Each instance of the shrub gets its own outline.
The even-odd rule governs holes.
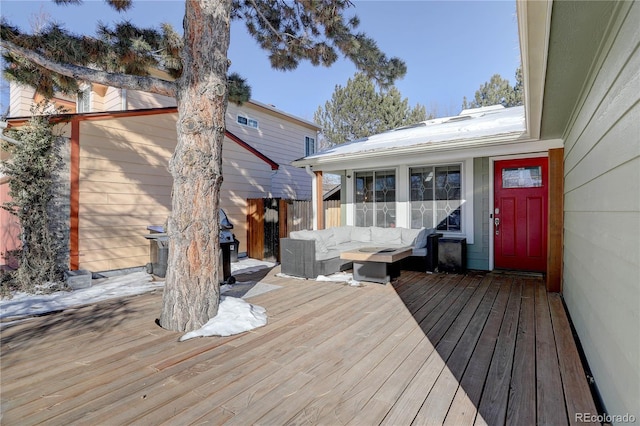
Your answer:
[[[59,148],[64,139],[56,132],[49,115],[41,115],[46,111],[52,111],[49,103],[43,103],[35,107],[32,111],[33,116],[26,125],[11,131],[9,136],[19,142],[18,144],[3,143],[3,149],[10,153],[10,159],[1,163],[2,170],[9,178],[9,194],[12,200],[0,206],[17,217],[21,225],[21,246],[14,254],[20,262],[17,270],[3,274],[0,280],[3,294],[16,290],[32,293],[45,293],[64,288],[63,277],[65,267],[58,259],[64,244],[57,232],[51,213],[55,186],[54,171],[63,164],[59,154]]]

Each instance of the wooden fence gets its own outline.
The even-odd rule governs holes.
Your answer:
[[[288,237],[289,232],[306,229],[313,229],[313,215],[312,202],[303,200],[287,200],[276,198],[247,199],[248,210],[247,255],[252,258],[271,261],[279,261],[279,239]],[[336,200],[324,201],[324,208],[325,228],[341,226],[340,200]]]

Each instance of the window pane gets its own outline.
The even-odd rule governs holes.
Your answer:
[[[373,172],[360,172],[355,174],[355,204],[356,226],[373,226]]]
[[[461,231],[461,208],[462,200],[461,181],[461,165],[451,165],[447,166],[414,168],[410,169],[411,228],[427,227],[428,228],[435,227],[439,230],[457,232]]]
[[[502,169],[502,184],[503,188],[521,188],[542,187],[542,175],[541,166],[529,166],[531,167],[509,168]]]
[[[355,173],[355,221],[357,226],[372,226],[391,227],[396,225],[396,182],[395,171],[377,171],[373,172],[359,172]]]

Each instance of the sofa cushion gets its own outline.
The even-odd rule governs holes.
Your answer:
[[[328,228],[330,229],[326,229],[313,231],[319,238],[328,249],[330,249],[334,248],[336,244],[334,238],[334,232],[333,228]]]
[[[372,242],[383,245],[390,244],[395,244],[397,245],[402,244],[402,228],[391,228],[371,227],[371,238]]]
[[[370,242],[371,240],[371,229],[368,227],[354,227],[351,232],[351,240],[353,241],[366,242]]]
[[[419,256],[423,257],[427,256],[428,252],[427,248],[425,247],[421,248],[414,248],[412,251],[412,256]]]
[[[330,249],[325,252],[321,252],[321,253],[316,252],[316,261],[322,261],[335,258],[339,258],[340,256],[341,251],[337,249]]]
[[[354,228],[353,226],[343,226],[339,227],[330,228],[333,230],[333,236],[334,242],[336,246],[351,241],[352,237],[351,233]]]
[[[294,231],[290,232],[290,238],[296,239],[307,240],[314,240],[315,242],[316,254],[321,253],[327,253],[328,249],[320,234],[316,233],[319,231],[305,230],[298,231]]]
[[[340,250],[340,252],[348,251],[370,246],[370,242],[368,243],[356,241],[350,241],[338,245],[337,244],[336,249]]]
[[[417,238],[415,247],[418,248],[422,248],[427,246],[428,236],[435,233],[436,232],[435,228],[427,228],[423,230],[422,230],[420,234]]]
[[[402,244],[406,245],[407,246],[415,246],[416,240],[416,239],[420,233],[423,228],[419,229],[415,229],[401,228],[401,236]]]

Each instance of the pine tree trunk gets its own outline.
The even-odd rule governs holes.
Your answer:
[[[218,217],[219,197],[222,180],[222,148],[227,100],[227,72],[228,68],[227,51],[229,45],[231,0],[190,0],[186,2],[184,25],[183,73],[178,82],[177,98],[178,112],[177,133],[178,143],[170,163],[170,169],[173,179],[172,210],[168,225],[170,241],[168,267],[160,323],[163,328],[180,332],[196,330],[217,314],[219,302],[219,276],[218,269],[220,248],[218,236],[219,228]]]

